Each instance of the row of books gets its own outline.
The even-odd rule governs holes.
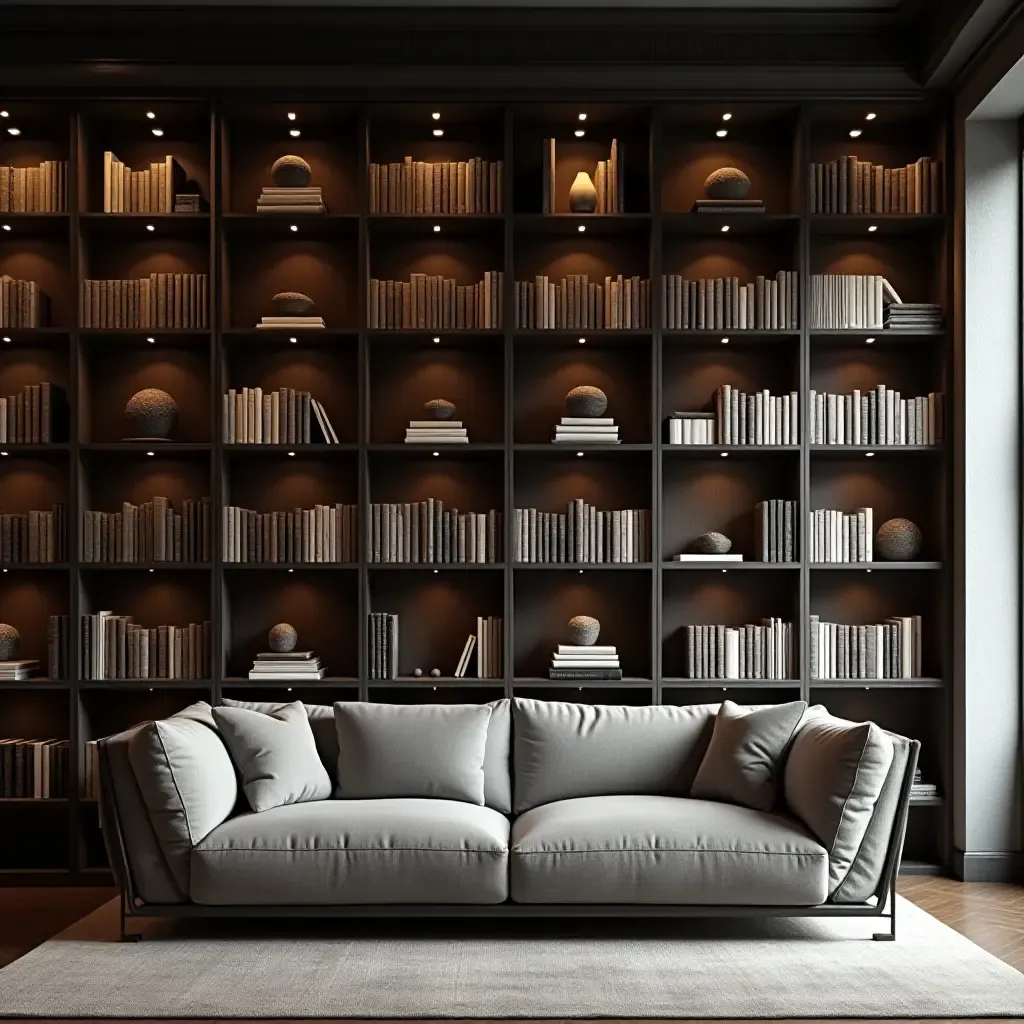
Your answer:
[[[941,161],[930,157],[922,157],[905,167],[891,168],[858,159],[857,155],[845,155],[829,162],[816,162],[809,165],[808,186],[809,209],[811,213],[865,214],[870,213],[941,213],[943,209]]]
[[[309,509],[296,508],[290,511],[260,512],[236,506],[226,506],[223,510],[223,559],[229,563],[349,563],[357,560],[358,532],[358,506],[338,503],[334,506],[319,504]]]
[[[369,508],[367,558],[372,563],[493,563],[502,561],[503,513],[493,508],[485,513],[460,513],[457,508],[446,509],[441,499],[429,498],[423,501],[407,503],[372,503]]]
[[[83,773],[79,780],[79,794],[81,798],[88,800],[95,800],[99,798],[100,792],[100,766],[97,740],[87,740],[84,745]]]
[[[796,668],[792,623],[783,622],[779,617],[763,618],[760,625],[748,624],[738,627],[719,625],[685,625],[685,677],[693,679],[749,679],[786,680],[794,678]]]
[[[369,170],[370,212],[407,215],[426,214],[454,215],[463,214],[498,214],[503,212],[504,162],[475,157],[463,161],[443,162],[415,161],[412,156],[405,156],[403,162],[371,163]]]
[[[591,281],[587,275],[568,275],[557,282],[541,274],[533,281],[515,282],[515,328],[525,330],[566,329],[646,329],[650,327],[650,280],[638,276],[624,277],[620,274],[616,277],[606,276],[603,282]]]
[[[503,663],[503,618],[499,616],[477,617],[477,677],[483,679],[495,679],[502,678],[504,674]],[[463,672],[467,666],[462,664]]]
[[[600,214],[613,214],[625,212],[624,193],[623,148],[617,139],[612,139],[608,159],[597,162],[593,182],[597,195],[597,206],[594,212]],[[543,179],[542,210],[543,214],[555,214],[558,210],[556,180],[556,139],[544,138],[542,146],[542,175]]]
[[[854,390],[851,394],[820,394],[813,390],[809,392],[808,428],[810,443],[828,445],[927,445],[942,444],[944,436],[945,396],[940,392],[932,392],[927,395],[913,398],[903,398],[899,392],[881,385],[869,391]]]
[[[750,395],[730,385],[724,385],[716,389],[713,398],[716,420],[715,434],[721,440],[717,443],[728,445],[794,445],[799,443],[799,429],[798,394],[794,391],[786,395],[772,396],[767,389]]]
[[[261,387],[229,389],[222,398],[223,441],[227,444],[292,444],[315,443],[338,444],[338,437],[323,405],[308,392],[286,387],[265,393]]]
[[[825,509],[815,510],[810,513],[809,530],[809,558],[812,563],[853,563],[873,561],[873,508],[863,506],[852,513]]]
[[[0,164],[0,213],[62,213],[67,211],[67,160],[43,160],[38,166],[18,167]]]
[[[131,616],[117,615],[109,610],[81,616],[82,665],[84,678],[90,680],[143,679],[209,679],[211,675],[210,643],[211,635],[210,622],[192,623],[185,627],[166,625],[148,628],[136,624]]]
[[[619,680],[623,677],[620,661],[615,645],[570,645],[560,644],[553,653],[548,675],[551,680],[582,680],[586,679]]]
[[[110,151],[104,151],[104,213],[174,213],[174,196],[182,191],[187,177],[183,167],[173,156],[168,155],[159,161],[151,162],[146,170],[134,171],[120,160]]]
[[[25,385],[19,393],[0,398],[0,442],[30,444],[57,442],[66,438],[68,425],[68,404],[65,389],[45,381],[38,384]]]
[[[33,510],[23,513],[0,513],[0,563],[60,563],[68,561],[67,542],[67,503],[54,503],[50,510]]]
[[[824,622],[816,615],[811,615],[809,641],[810,677],[820,679],[906,679],[922,677],[922,619],[921,615],[889,617],[879,624],[855,625]]]
[[[370,612],[367,616],[367,626],[368,674],[370,679],[395,679],[398,675],[399,616],[394,614]]]
[[[313,651],[293,651],[291,652],[261,652],[257,654],[252,667],[249,672],[249,679],[263,681],[304,681],[324,679],[327,669]]]
[[[70,741],[57,739],[12,739],[0,739],[0,797],[19,799],[48,799],[65,798],[69,795],[67,782],[70,770]]]
[[[901,302],[900,298],[884,276],[876,274],[812,274],[810,278],[810,329],[882,329],[884,321],[883,302]]]
[[[550,513],[531,508],[515,508],[514,513],[513,540],[513,561],[519,563],[625,563],[648,562],[651,557],[651,517],[648,509],[600,510],[581,499],[569,502],[565,513]]]
[[[83,514],[82,543],[82,561],[90,563],[183,562],[209,562],[212,556],[212,500],[209,496],[196,499],[184,499],[176,513],[170,500],[164,496],[154,496],[151,500],[138,504],[123,502],[120,512],[111,513],[87,509]]]
[[[0,328],[26,329],[50,326],[50,299],[39,287],[36,281],[16,279],[4,274],[0,279]]]
[[[86,279],[81,284],[81,327],[87,329],[179,329],[208,330],[209,276],[204,273],[152,273],[145,279]]]
[[[795,500],[779,499],[768,499],[757,503],[754,510],[755,520],[755,557],[757,561],[768,562],[788,563],[797,560],[796,545],[796,521],[798,504]]]
[[[454,278],[446,278],[441,275],[412,274],[409,281],[385,280],[374,278],[370,280],[368,309],[369,329],[471,330],[500,329],[503,325],[503,271],[486,271],[482,280],[471,285],[458,285]]]
[[[675,411],[668,420],[668,445],[712,445],[720,443],[718,439],[716,416],[714,412],[696,411]]]
[[[780,271],[772,278],[759,274],[754,281],[741,284],[738,277],[690,279],[674,274],[663,275],[662,304],[662,327],[666,329],[697,330],[796,330],[799,325],[799,276],[797,271]]]

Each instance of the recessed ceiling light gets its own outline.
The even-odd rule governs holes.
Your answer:
[[[146,226],[146,230],[151,232],[155,231],[155,227],[151,224],[147,224]]]
[[[574,133],[577,138],[583,138],[585,135],[585,129],[577,129]]]
[[[722,225],[721,230],[724,233],[729,231],[731,226],[727,225]]]
[[[874,456],[874,452],[866,452],[865,455],[867,457],[872,457]]]
[[[149,336],[145,339],[150,343],[155,343],[155,338],[151,336]]]
[[[432,340],[434,344],[439,344],[440,340],[440,336],[435,336]]]
[[[288,571],[290,573],[294,573],[294,569],[293,568],[289,568]]]
[[[294,457],[295,453],[294,451],[289,451],[288,454],[289,457]]]
[[[723,121],[727,121],[731,120],[732,114],[728,112],[724,113],[723,112],[722,119]]]
[[[437,451],[432,452],[432,454],[434,457],[438,457],[439,456],[439,452]]]
[[[434,137],[442,137],[444,133],[443,129],[439,128],[434,128],[433,133]]]
[[[152,128],[152,134],[157,137],[162,137],[164,133],[162,129],[158,128]]]
[[[6,343],[10,343],[12,338],[8,336],[4,336],[3,338],[3,342]]]
[[[3,226],[3,230],[6,231],[10,231],[11,229],[10,225],[8,224],[4,224]]]
[[[5,457],[8,456],[8,452],[6,451],[2,451],[0,454],[1,455]]]
[[[290,224],[290,229],[293,233],[298,231],[298,225],[294,224]]]
[[[147,451],[146,454],[151,457],[154,456],[155,453],[152,451]]]
[[[849,131],[849,136],[852,138],[858,138],[862,133],[860,129],[854,129]]]
[[[581,336],[578,340],[579,344],[585,344],[586,342],[586,338]]]
[[[293,121],[295,121],[297,116],[295,112],[288,112],[287,115],[288,120]]]
[[[440,120],[441,116],[440,112],[435,111],[431,114],[432,119],[436,121]]]
[[[433,574],[438,574],[439,570],[435,569],[433,570]],[[436,690],[436,687],[435,688]]]
[[[873,112],[867,113],[865,118],[867,121],[871,121],[875,119],[877,115]]]
[[[9,116],[9,112],[5,110],[0,110],[0,118],[8,118]]]
[[[729,452],[722,452],[721,455],[722,458],[728,457]]]
[[[294,138],[299,138],[302,132],[298,129],[289,129],[289,135]]]
[[[582,457],[584,456],[584,452],[580,451],[578,452],[577,453],[577,457]]]
[[[588,115],[584,112],[582,112],[578,114],[578,120],[582,122],[586,120]]]
[[[871,225],[867,228],[869,232],[873,232],[877,231],[877,225]]]
[[[440,224],[434,224],[433,227],[433,231],[438,234],[441,230],[441,228]]]
[[[724,337],[720,340],[722,344],[728,344],[730,339],[728,338],[730,337]]]
[[[720,138],[726,138],[729,132],[725,129],[720,129],[716,131],[716,136]]]
[[[153,573],[155,570],[151,568],[148,571],[151,573]]]
[[[873,336],[865,338],[865,343],[867,344],[873,344],[876,340],[874,336]]]
[[[147,111],[146,114],[147,119],[148,119],[152,120],[156,118],[156,114],[152,111]]]
[[[721,572],[723,573],[727,573],[728,570],[726,569],[722,569]]]
[[[586,231],[586,226],[582,224],[578,226],[578,232],[582,233]]]
[[[297,343],[297,337],[290,337],[289,339],[290,343],[295,344]]]
[[[13,136],[17,136],[20,135],[20,129],[13,127],[8,128],[8,133]]]

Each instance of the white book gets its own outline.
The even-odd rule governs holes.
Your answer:
[[[271,680],[274,681],[296,681],[300,682],[311,678],[322,679],[326,676],[326,669],[322,669],[315,673],[300,673],[291,671],[271,673],[258,672],[250,670],[249,675],[249,679]]]
[[[587,652],[594,656],[609,654],[615,654],[617,650],[615,646],[607,645],[596,645],[583,647],[579,645],[571,645],[559,644],[557,654],[573,654],[583,652]]]
[[[580,426],[614,426],[615,422],[613,418],[607,417],[575,417],[563,416],[560,421],[561,425]]]
[[[456,430],[464,428],[462,420],[412,420],[409,424],[409,429],[416,428],[427,429],[433,431],[450,430],[448,429]]]
[[[731,553],[725,554],[704,554],[682,553],[674,556],[673,560],[680,562],[743,562],[743,555]]]
[[[442,435],[434,435],[426,437],[408,437],[405,439],[406,443],[423,443],[442,444],[446,443],[451,444],[468,443],[468,437],[446,437]]]
[[[613,438],[586,434],[574,434],[570,435],[561,435],[557,436],[553,439],[553,443],[586,443],[609,444],[619,444],[620,442],[617,438]]]
[[[739,650],[739,640],[740,630],[728,627],[725,631],[725,679],[740,679]]]
[[[454,675],[457,679],[465,676],[469,661],[476,643],[476,635],[470,634],[467,638],[457,666]]]
[[[586,433],[617,434],[618,428],[614,425],[572,424],[574,425],[562,424],[556,424],[556,432],[563,433]]]

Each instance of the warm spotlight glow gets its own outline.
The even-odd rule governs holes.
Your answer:
[[[437,138],[443,137],[444,132],[443,129],[435,128],[433,132],[434,137],[439,137]]]
[[[587,118],[587,114],[583,112],[582,112],[578,114],[578,120],[582,122],[583,120],[584,122]]]
[[[8,232],[12,230],[9,224],[4,224],[3,226],[3,230]]]
[[[150,336],[146,339],[148,343],[153,344],[155,343],[155,337]]]
[[[287,117],[289,121],[295,121],[297,117],[296,112],[288,112]]]
[[[155,226],[151,224],[147,224],[146,226],[146,230],[151,232],[155,231]]]
[[[583,138],[585,135],[585,129],[577,129],[574,133],[576,138]]]
[[[440,233],[441,229],[441,228],[440,224],[434,224],[433,227],[433,231],[436,233]]]
[[[869,232],[876,232],[877,230],[877,225],[871,225],[867,228]]]
[[[867,121],[871,121],[875,119],[877,115],[873,112],[867,113],[865,118]]]
[[[432,341],[433,341],[434,344],[439,344],[441,339],[439,338],[441,337],[433,337]]]
[[[728,133],[727,129],[720,129],[716,131],[716,136],[719,138],[723,138],[727,137]]]
[[[298,225],[294,224],[292,224],[289,229],[293,232],[297,232],[298,230]]]
[[[297,343],[297,338],[295,337],[290,337],[289,339],[290,343],[295,344]]]
[[[20,135],[20,129],[13,127],[8,128],[8,133],[13,136],[17,136]]]
[[[156,118],[156,114],[152,111],[148,111],[146,114],[147,119],[148,119],[152,120]]]
[[[581,336],[578,340],[579,344],[581,344],[581,345],[586,343],[586,338]]]
[[[289,134],[292,138],[296,138],[300,137],[301,133],[300,129],[289,129]]]
[[[724,225],[720,228],[723,233],[727,233],[730,229],[729,225]]]
[[[4,336],[3,338],[3,342],[6,343],[10,343],[12,338],[8,336]]]
[[[578,232],[583,233],[587,230],[585,225],[579,225],[578,228]]]
[[[860,129],[854,129],[849,131],[849,136],[852,138],[858,138],[862,133]]]
[[[433,120],[438,121],[441,117],[441,113],[436,111],[431,114]]]
[[[723,112],[722,119],[723,121],[727,121],[731,120],[732,114],[728,112],[724,113]]]
[[[162,137],[164,133],[162,129],[158,128],[152,128],[152,134],[157,137]]]

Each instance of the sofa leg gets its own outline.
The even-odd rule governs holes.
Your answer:
[[[895,941],[896,935],[896,892],[895,871],[890,885],[889,896],[889,912],[887,916],[889,920],[889,931],[885,932],[875,933],[872,937],[874,941]]]
[[[123,943],[137,942],[142,940],[143,937],[141,933],[131,933],[127,932],[127,907],[123,888],[120,895],[119,922],[119,941]]]

